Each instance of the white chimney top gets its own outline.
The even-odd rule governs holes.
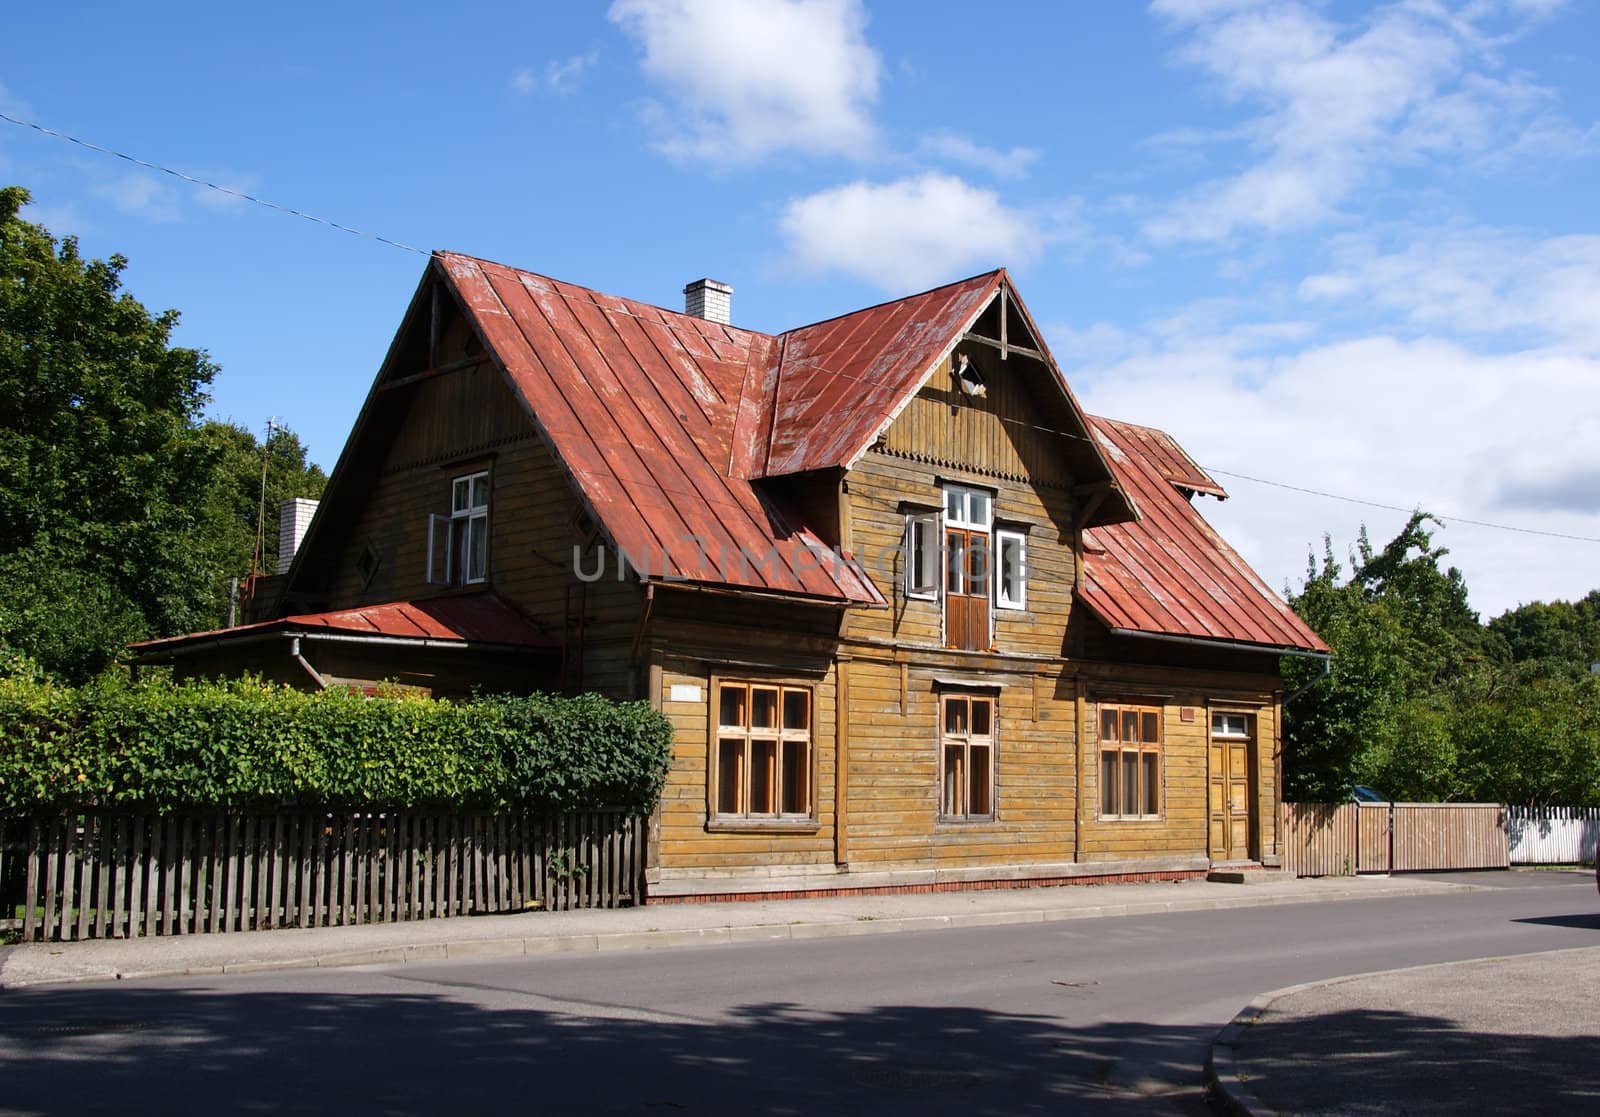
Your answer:
[[[290,498],[280,504],[278,553],[276,573],[281,574],[287,573],[318,507],[319,501],[305,498]]]
[[[729,284],[703,277],[684,287],[686,314],[727,325],[731,323],[731,296],[733,289]]]

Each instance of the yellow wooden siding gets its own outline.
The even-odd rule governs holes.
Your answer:
[[[1026,609],[993,609],[996,652],[1054,658],[1063,655],[1066,628],[1071,608],[1075,562],[1070,531],[1072,505],[1069,492],[967,473],[960,474],[870,451],[850,474],[851,549],[890,604],[888,609],[854,610],[847,619],[846,637],[937,649],[943,642],[941,601],[909,598],[902,592],[906,516],[901,502],[937,507],[942,498],[940,480],[961,481],[995,489],[994,516],[999,527],[1026,528]]]
[[[996,820],[942,823],[938,818],[939,724],[937,668],[911,667],[905,715],[900,714],[901,685],[898,664],[858,659],[852,661],[849,778],[849,858],[852,869],[901,868],[916,865],[947,867],[1071,861],[1072,855],[1073,750],[1071,705],[1055,702],[1054,720],[1033,720],[1032,676],[1006,675],[997,697],[995,772]]]
[[[662,669],[662,709],[674,727],[673,759],[660,805],[660,863],[666,875],[685,872],[738,871],[756,873],[832,866],[835,787],[834,719],[835,715],[835,671],[831,668],[821,678],[668,657]],[[782,829],[724,830],[708,829],[708,758],[710,754],[710,714],[714,680],[803,682],[812,689],[812,769],[815,830]],[[672,686],[695,687],[699,693],[694,701],[674,701]]]

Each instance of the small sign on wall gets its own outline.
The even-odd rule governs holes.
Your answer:
[[[697,703],[701,701],[701,687],[693,684],[672,684],[669,689],[669,700],[675,702],[693,702]]]
[[[1195,719],[1195,708],[1186,706],[1180,708],[1180,718],[1182,722],[1193,722]]]

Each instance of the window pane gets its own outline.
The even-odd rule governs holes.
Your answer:
[[[911,592],[927,592],[933,588],[932,537],[929,521],[920,517],[909,520],[908,542],[909,552],[907,557],[908,569],[908,587]]]
[[[973,745],[969,750],[969,800],[967,813],[974,815],[987,815],[992,813],[991,749],[985,746]]]
[[[468,478],[460,478],[453,481],[452,506],[452,512],[464,512],[470,507],[470,484]]]
[[[963,777],[963,748],[959,745],[947,745],[944,749],[943,774],[943,813],[948,816],[963,814],[962,806],[964,798]]]
[[[968,537],[966,572],[967,576],[966,592],[974,596],[987,597],[991,576],[991,564],[989,539],[985,536],[973,534]]]
[[[471,487],[471,500],[474,508],[487,508],[489,501],[489,483],[488,478],[485,474],[473,477]]]
[[[965,521],[965,504],[963,491],[956,489],[946,489],[945,498],[946,515],[949,520]]]
[[[971,703],[971,731],[974,736],[987,737],[992,734],[992,704],[989,700],[975,699]]]
[[[722,814],[740,814],[743,758],[743,744],[742,740],[722,739],[719,744],[717,811]]]
[[[1111,741],[1117,741],[1118,714],[1115,709],[1103,709],[1101,715],[1101,723],[1100,736],[1102,740]]]
[[[743,686],[722,685],[720,689],[720,710],[719,721],[722,726],[748,727],[746,703],[747,691]]]
[[[966,593],[963,577],[965,532],[952,531],[946,533],[946,566],[947,588],[951,593]]]
[[[1123,710],[1121,716],[1122,721],[1120,739],[1125,743],[1138,742],[1138,723],[1139,719],[1137,711],[1129,710]]]
[[[1023,558],[1023,543],[1021,537],[1002,535],[999,539],[1000,561],[1000,596],[1002,601],[1008,604],[1020,604],[1023,599],[1023,583],[1024,579]]]
[[[1138,815],[1140,802],[1138,791],[1138,773],[1139,753],[1129,751],[1121,754],[1121,813],[1127,815]]]
[[[802,690],[786,689],[783,693],[783,728],[787,730],[806,730],[810,729],[809,708],[809,693]]]
[[[487,517],[481,514],[472,517],[469,523],[468,536],[467,581],[482,581],[486,576],[488,529]]]
[[[787,814],[806,814],[810,811],[809,792],[810,767],[808,742],[786,740],[783,744],[783,778],[782,811]]]
[[[1160,739],[1159,724],[1159,715],[1154,712],[1145,712],[1142,718],[1142,733],[1140,739],[1144,744],[1158,744]]]
[[[944,705],[944,731],[946,735],[965,735],[968,731],[968,700],[963,698],[946,698]]]
[[[751,741],[750,748],[750,785],[749,814],[771,814],[776,812],[777,742],[772,740]]]
[[[751,728],[776,728],[778,724],[778,690],[774,688],[752,688],[751,697]]]
[[[1117,753],[1113,751],[1103,751],[1101,755],[1100,778],[1100,810],[1103,815],[1114,815],[1118,813],[1117,776],[1118,772]]]
[[[1158,753],[1148,752],[1142,755],[1143,770],[1142,775],[1143,805],[1143,813],[1150,815],[1159,814],[1159,778]]]
[[[990,515],[990,499],[989,494],[979,491],[972,491],[967,494],[968,501],[969,521],[980,527],[988,527]]]

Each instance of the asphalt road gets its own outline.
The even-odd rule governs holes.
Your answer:
[[[13,1113],[557,1113],[993,1114],[1100,1111],[1203,1114],[1202,1065],[1210,1038],[1254,994],[1281,986],[1373,969],[1600,944],[1600,905],[1592,876],[1568,872],[1454,878],[1493,887],[1446,895],[1228,910],[829,940],[565,957],[555,956],[23,989],[0,994],[0,1112]]]

